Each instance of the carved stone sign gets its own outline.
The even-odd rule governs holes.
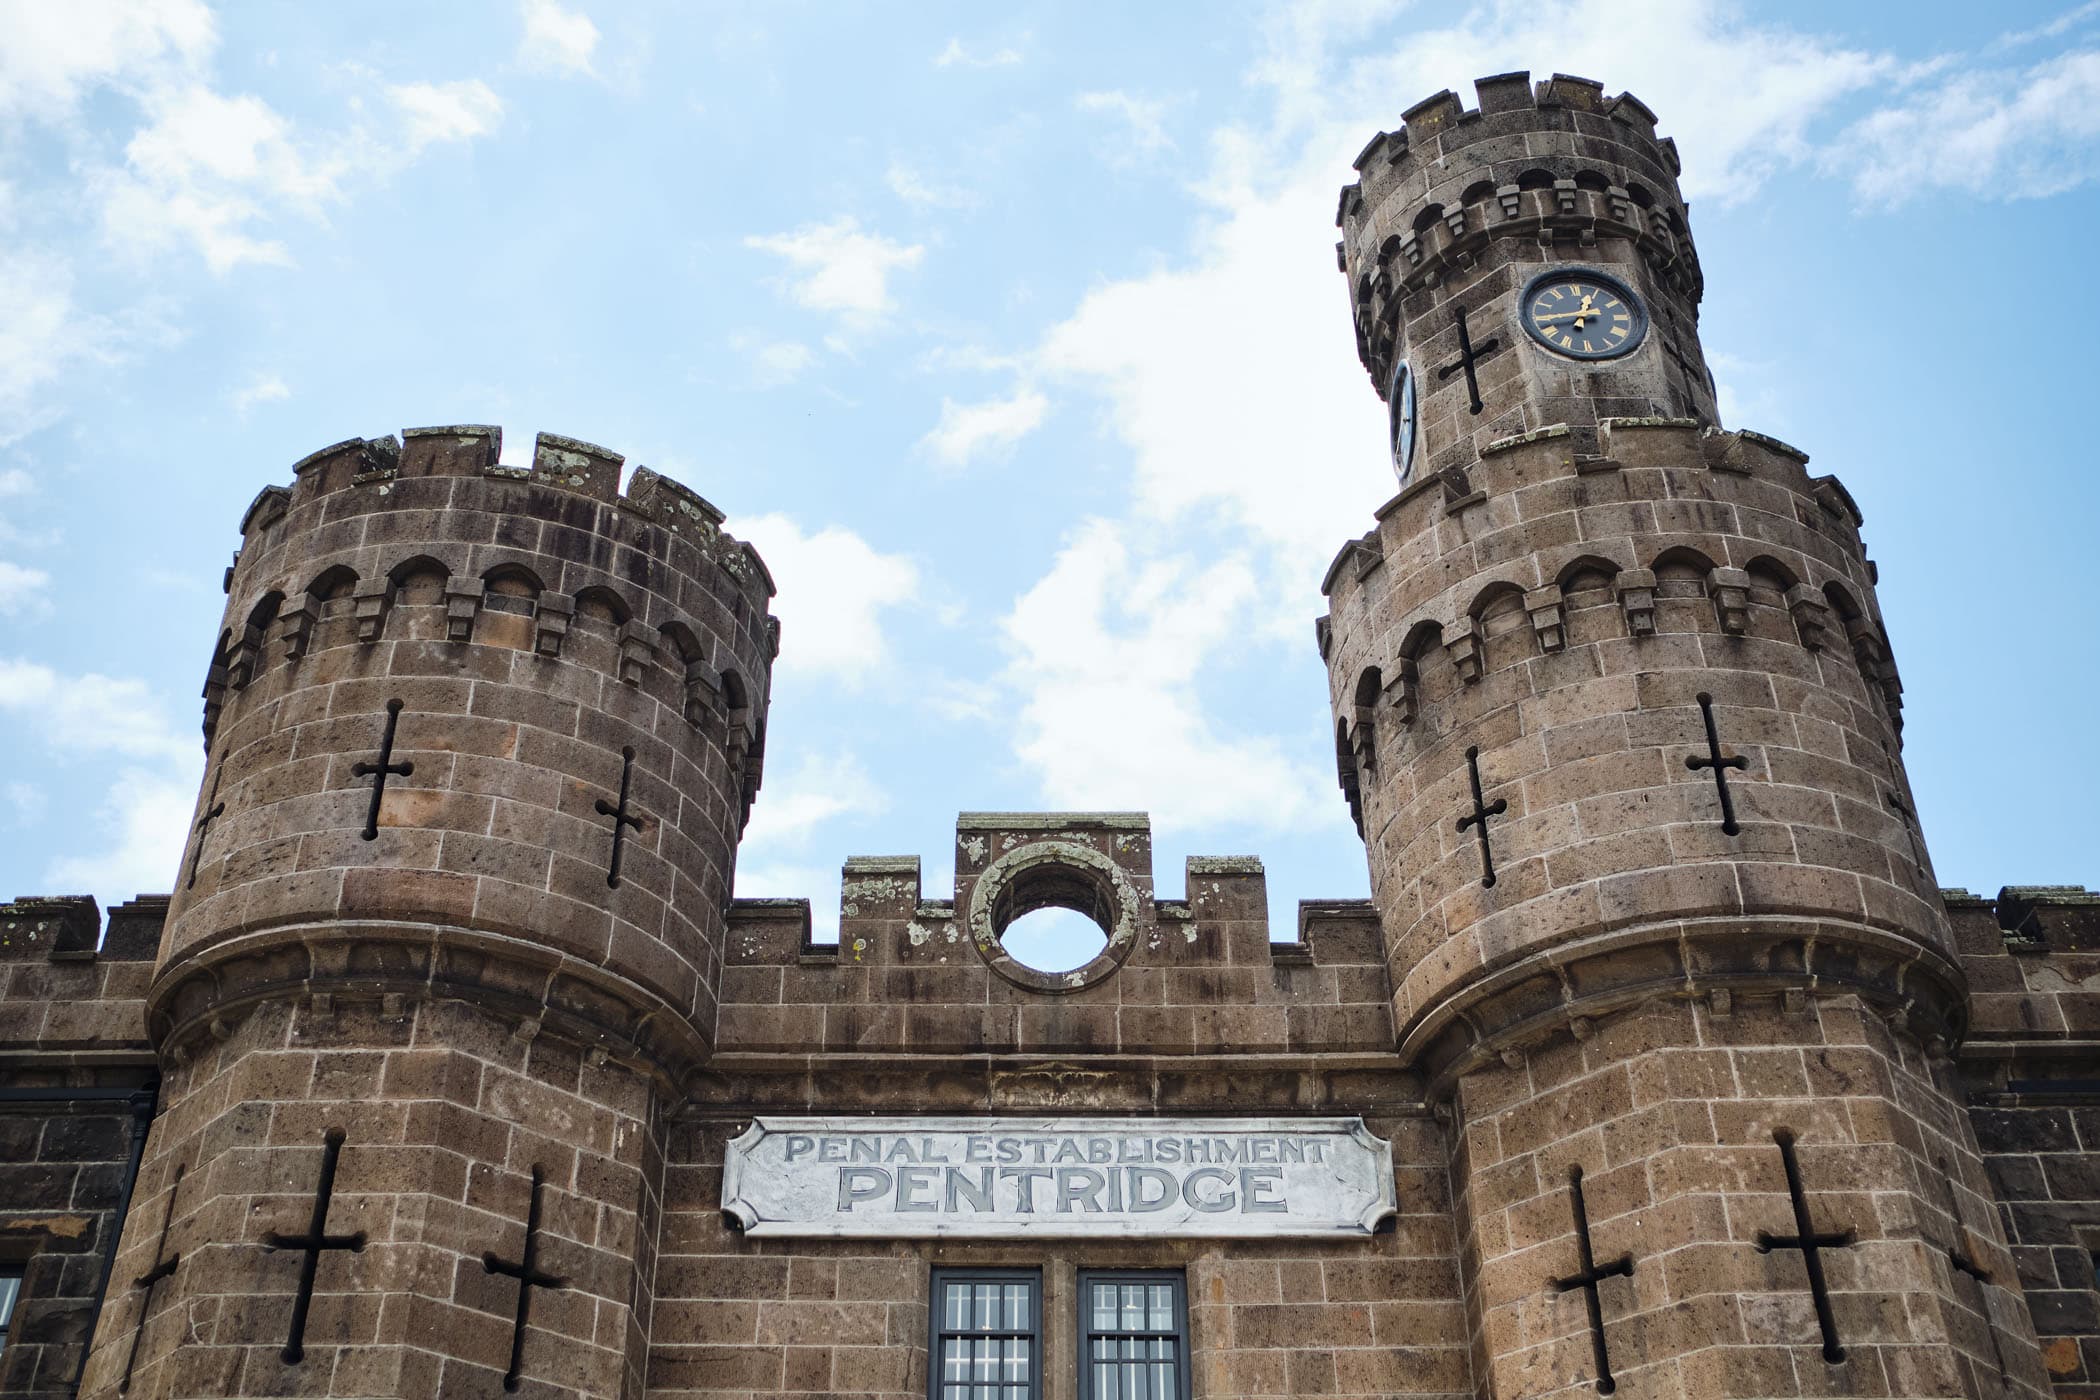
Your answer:
[[[855,1118],[765,1117],[728,1145],[722,1204],[749,1235],[856,1237],[1020,1236],[1276,1237],[1371,1233],[1396,1207],[1391,1147],[1356,1118],[1195,1119],[940,1117]]]

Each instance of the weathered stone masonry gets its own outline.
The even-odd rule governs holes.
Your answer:
[[[437,427],[324,448],[250,507],[203,693],[206,775],[171,891],[101,913],[83,897],[0,904],[0,1267],[23,1278],[0,1366],[0,1395],[708,1398],[942,1395],[936,1269],[1035,1288],[1032,1375],[998,1400],[1094,1398],[1082,1277],[1123,1270],[1182,1290],[1169,1345],[1189,1396],[2100,1396],[2100,896],[2073,887],[2005,889],[1994,901],[1937,887],[1902,769],[1900,684],[1853,498],[1786,443],[1720,426],[1696,328],[1703,281],[1670,143],[1642,104],[1582,79],[1507,74],[1419,104],[1366,147],[1337,214],[1353,325],[1373,386],[1416,403],[1401,489],[1329,568],[1316,640],[1328,669],[1338,780],[1369,857],[1372,899],[1302,902],[1297,929],[1270,929],[1264,868],[1247,855],[1191,858],[1178,897],[1160,897],[1143,813],[962,813],[951,889],[926,890],[916,855],[847,859],[838,944],[813,944],[807,901],[732,899],[737,845],[763,775],[770,673],[781,644],[766,567],[695,494],[591,444],[542,435],[529,468],[501,467],[495,428]],[[1397,1212],[1358,1232],[1085,1230],[1094,1197],[1057,1197],[1071,1233],[748,1233],[725,1208],[725,1164],[754,1121],[875,1119],[1179,1124],[1340,1120],[1390,1152]],[[1604,278],[1640,302],[1646,333],[1590,362],[1549,350],[1525,329],[1524,291],[1559,269]],[[1006,925],[1045,904],[1097,918],[1108,942],[1085,968],[1045,974],[1006,952]]]

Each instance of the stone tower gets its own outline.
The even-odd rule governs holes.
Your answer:
[[[1366,843],[1402,1047],[1451,1125],[1453,1183],[1480,1395],[1972,1395],[2041,1393],[2045,1380],[1947,1052],[1965,1031],[1966,988],[1912,810],[1899,752],[1900,693],[1851,496],[1785,443],[1719,428],[1696,333],[1701,276],[1676,182],[1677,155],[1645,106],[1582,79],[1483,79],[1474,111],[1445,91],[1366,147],[1338,216],[1360,355],[1392,409],[1402,489],[1332,564],[1318,639],[1330,676],[1341,781]]]
[[[266,489],[248,512],[206,692],[206,774],[146,1008],[166,1082],[114,1277],[140,1280],[104,1310],[81,1393],[88,1396],[529,1394],[550,1397],[636,1395],[645,1368],[666,1105],[681,1097],[712,1047],[736,846],[759,781],[770,667],[777,643],[766,568],[704,499],[642,468],[621,495],[619,455],[543,434],[530,469],[501,467],[496,429],[450,426],[337,444],[298,463],[292,487]]]

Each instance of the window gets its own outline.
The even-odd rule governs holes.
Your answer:
[[[1082,1272],[1080,1279],[1083,1360],[1080,1370],[1080,1400],[1187,1400],[1189,1393],[1187,1332],[1183,1277],[1178,1274],[1151,1272]]]
[[[4,1352],[10,1335],[11,1316],[18,1297],[23,1275],[21,1266],[0,1265],[0,1352]]]
[[[1038,1400],[1041,1339],[1040,1272],[1033,1270],[935,1270],[932,1277],[929,1400]]]

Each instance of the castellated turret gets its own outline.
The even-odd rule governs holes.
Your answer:
[[[169,1074],[118,1272],[147,1273],[161,1222],[185,1261],[153,1294],[154,1309],[191,1319],[99,1334],[83,1395],[276,1393],[334,1373],[335,1393],[416,1397],[515,1389],[527,1346],[547,1396],[630,1394],[642,1363],[664,1110],[712,1048],[736,846],[760,781],[770,666],[778,645],[767,569],[703,498],[643,468],[620,494],[621,457],[589,444],[542,434],[531,467],[501,467],[497,429],[447,426],[337,444],[298,463],[292,487],[266,489],[249,510],[205,694],[207,768],[147,1005],[148,1026]],[[302,1267],[329,1250],[355,1254],[354,1266],[323,1268],[289,1320],[282,1302]]]
[[[2009,1300],[1948,1271],[1946,1249],[1990,1254],[1990,1277],[2011,1279],[1976,1147],[1950,1077],[1948,1051],[1965,1033],[1967,993],[1900,763],[1900,690],[1852,497],[1796,449],[1750,431],[1720,432],[1694,329],[1700,279],[1676,189],[1676,154],[1643,105],[1581,79],[1483,79],[1476,112],[1439,93],[1367,149],[1341,210],[1358,345],[1381,388],[1417,386],[1394,415],[1397,462],[1414,432],[1417,468],[1329,569],[1317,639],[1329,672],[1340,782],[1367,848],[1402,1053],[1455,1118],[1454,1176],[1483,1323],[1481,1393],[1541,1396],[1580,1377],[1642,1394],[1998,1394],[2042,1384],[2033,1344],[1991,1318]],[[1587,1271],[1592,1226],[1598,1260],[1627,1251],[1640,1262],[1627,1280],[1600,1283],[1612,1327],[1535,1292],[1541,1255]],[[1792,1180],[1861,1195],[1821,1207],[1852,1239],[1812,1260],[1809,1292],[1787,1238],[1811,1233],[1787,1204]],[[1801,1325],[1766,1326],[1764,1307]]]
[[[1485,445],[1546,426],[1569,427],[1577,450],[1595,452],[1597,423],[1607,417],[1682,417],[1717,423],[1714,387],[1699,347],[1697,329],[1703,279],[1677,183],[1680,167],[1674,141],[1656,136],[1655,115],[1629,94],[1607,99],[1599,83],[1560,75],[1534,86],[1525,72],[1479,80],[1476,110],[1445,90],[1407,110],[1402,129],[1376,135],[1355,162],[1361,178],[1341,195],[1339,256],[1351,293],[1359,355],[1388,406],[1411,392],[1419,404],[1419,436],[1409,460],[1397,463],[1404,477],[1471,464]],[[1514,311],[1533,278],[1571,266],[1593,268],[1632,289],[1650,322],[1636,347],[1607,360],[1553,359],[1521,353],[1528,335]],[[1575,311],[1573,299],[1547,314]],[[1563,334],[1571,322],[1549,322]]]

